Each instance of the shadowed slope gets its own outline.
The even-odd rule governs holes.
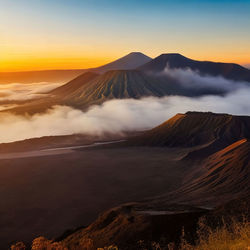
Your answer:
[[[204,159],[196,162],[187,161],[186,164],[190,172],[186,177],[183,184],[183,187],[171,193],[156,200],[158,202],[170,201],[195,204],[212,206],[224,203],[233,199],[246,197],[246,196],[250,197],[250,186],[249,182],[250,170],[250,142],[246,139],[242,139],[224,148]]]
[[[204,174],[190,184],[186,190],[186,192],[195,192],[199,193],[220,191],[226,195],[236,193],[240,195],[244,193],[250,192],[249,175],[250,177],[250,140],[243,139],[236,142],[214,154],[210,156],[204,161],[203,166],[206,170]]]
[[[180,68],[182,69],[189,68],[195,71],[199,71],[202,75],[222,76],[228,79],[240,81],[246,81],[250,82],[250,70],[241,66],[237,64],[229,63],[221,63],[206,61],[198,61],[190,59],[179,54],[162,54],[151,61],[140,67],[138,69],[146,72],[157,73],[162,72],[167,65],[170,68]]]

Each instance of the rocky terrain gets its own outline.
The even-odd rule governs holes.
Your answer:
[[[160,242],[164,245],[173,244],[178,245],[184,228],[190,243],[195,243],[196,234],[198,223],[203,217],[208,218],[216,214],[217,222],[209,220],[210,225],[214,226],[222,221],[222,217],[233,216],[239,217],[249,209],[250,188],[249,183],[249,134],[250,118],[246,116],[235,116],[224,114],[189,112],[185,114],[178,114],[161,125],[140,135],[129,136],[125,141],[109,145],[101,145],[95,148],[80,148],[64,155],[42,157],[20,158],[12,161],[2,160],[1,164],[14,171],[17,166],[36,165],[40,173],[28,173],[33,176],[32,191],[40,192],[36,182],[44,183],[46,177],[47,188],[43,192],[41,201],[47,204],[39,207],[51,213],[46,216],[42,215],[45,223],[37,221],[40,212],[33,207],[33,219],[37,222],[35,226],[26,222],[26,229],[21,234],[16,231],[16,235],[11,235],[16,241],[24,239],[26,246],[30,244],[32,234],[36,236],[44,236],[48,238],[39,237],[33,241],[33,250],[38,245],[47,245],[48,249],[52,246],[56,249],[95,249],[116,244],[121,249],[140,249],[144,246],[152,250],[152,242]],[[31,207],[26,207],[29,203],[27,199],[24,204],[23,211],[16,211],[16,216],[23,217]],[[56,181],[65,176],[65,170],[71,178],[66,182]],[[56,179],[49,179],[43,164],[48,165],[47,169]],[[92,191],[90,196],[83,192],[84,188],[81,183],[86,183],[88,192]],[[2,166],[2,177],[7,179],[15,173],[10,172],[7,177]],[[63,163],[57,171],[54,166],[63,159]],[[55,216],[58,204],[61,216]],[[50,201],[54,194],[57,199],[56,203]],[[23,174],[31,171],[22,167]],[[6,204],[9,216],[12,209]],[[9,204],[15,204],[15,200],[9,199]],[[61,218],[73,219],[68,223]],[[65,233],[59,233],[63,228],[68,229]],[[0,242],[6,242],[8,231],[6,227],[6,239]],[[101,192],[106,185],[107,192]],[[27,195],[31,190],[23,190]],[[53,185],[53,192],[48,188]],[[97,200],[91,195],[98,195]],[[78,216],[78,223],[73,221]],[[89,160],[84,164],[84,158]],[[10,227],[11,233],[15,229]],[[66,224],[72,227],[65,228]],[[3,190],[2,197],[6,195]],[[100,209],[107,211],[101,213]],[[67,200],[64,199],[67,192]],[[91,210],[95,207],[99,210]],[[103,198],[101,203],[100,194]]]

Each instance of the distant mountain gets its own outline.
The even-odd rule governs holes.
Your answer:
[[[109,71],[101,75],[97,75],[96,73],[88,72],[84,73],[66,84],[49,92],[47,97],[33,100],[10,110],[11,111],[17,113],[24,113],[26,112],[31,113],[42,112],[54,105],[66,105],[81,109],[85,109],[94,104],[100,104],[108,100],[115,99],[134,98],[134,99],[151,96],[161,97],[172,94],[189,94],[186,92],[182,92],[179,87],[171,82],[167,82],[157,78],[148,75],[142,72],[135,70],[115,70],[113,71]]]
[[[39,99],[32,100],[24,104],[9,110],[18,113],[24,113],[26,112],[31,113],[42,112],[53,105],[66,105],[81,109],[85,109],[91,106],[91,105],[100,104],[108,100],[129,98],[138,99],[151,96],[160,97],[171,95],[192,96],[199,96],[205,94],[224,94],[219,90],[186,88],[181,86],[173,79],[171,79],[153,76],[137,70],[113,70],[100,75],[92,72],[86,72],[66,84],[55,89],[48,93],[49,96]]]
[[[229,63],[223,63],[204,61],[199,61],[193,60],[176,53],[163,54],[153,59],[139,52],[133,52],[115,61],[96,68],[84,69],[62,70],[49,70],[35,71],[13,72],[0,72],[0,83],[9,83],[18,82],[22,83],[49,82],[67,82],[80,75],[85,72],[89,71],[101,74],[111,70],[126,70],[137,69],[144,72],[158,73],[163,71],[167,65],[170,68],[182,68],[180,69],[189,68],[198,71],[204,75],[222,76],[229,79],[235,80],[246,81],[250,82],[250,69],[245,68],[237,64]]]
[[[94,72],[100,73],[104,73],[108,71],[115,70],[130,70],[135,69],[151,61],[153,59],[149,57],[140,52],[132,52],[127,55],[113,62],[107,64],[103,66],[97,68],[91,69]]]
[[[209,112],[188,112],[185,114],[177,114],[172,118],[155,128],[138,137],[131,139],[130,143],[137,145],[157,146],[180,147],[188,147],[204,145],[210,145],[213,150],[217,150],[219,146],[221,147],[229,145],[240,139],[246,138],[250,138],[250,116],[236,116],[225,114],[217,114]]]
[[[13,72],[0,72],[0,83],[11,83],[15,82],[22,83],[49,82],[67,82],[80,75],[85,72],[90,71],[98,73],[104,73],[110,70],[121,70],[134,69],[152,60],[151,58],[139,52],[133,52],[115,61],[99,67],[90,69],[85,69],[63,70],[51,70],[35,71]]]
[[[109,71],[99,76],[88,82],[88,84],[84,84],[79,88],[75,91],[70,94],[64,96],[63,101],[69,104],[74,106],[83,107],[88,106],[92,104],[99,104],[111,99],[138,98],[149,96],[154,96],[161,97],[173,93],[173,88],[165,82],[160,81],[143,73],[139,71],[133,70],[116,70],[114,71]]]
[[[174,53],[172,54],[163,54],[157,57],[144,65],[141,66],[137,69],[145,72],[158,73],[163,71],[167,67],[172,68],[182,69],[189,68],[195,71],[199,71],[202,75],[221,76],[226,77],[224,78],[240,81],[246,81],[250,82],[250,70],[241,66],[237,64],[229,63],[224,63],[205,61],[198,61],[190,59],[181,55],[181,54]]]
[[[171,68],[190,68],[203,74],[207,75],[222,76],[236,80],[250,80],[250,70],[244,68],[235,64],[231,64],[195,61],[187,58],[179,54],[164,54],[152,60],[148,57],[138,52],[133,52],[126,56],[104,66],[86,71],[79,76],[60,87],[48,93],[52,96],[29,101],[22,105],[10,110],[18,113],[22,113],[26,112],[31,113],[42,112],[53,105],[68,105],[76,108],[85,109],[94,104],[100,104],[108,100],[114,99],[133,98],[140,98],[150,96],[161,97],[171,95],[176,95],[192,97],[207,95],[223,95],[231,91],[231,86],[226,86],[222,83],[208,82],[193,82],[178,79],[178,77],[159,74],[165,69],[166,65]],[[137,67],[145,62],[146,62],[143,66]],[[135,67],[139,69],[130,69]]]
[[[210,88],[202,88],[186,87],[179,84],[177,80],[166,77],[158,77],[154,75],[147,74],[141,71],[135,70],[111,70],[97,77],[94,73],[83,73],[83,75],[56,89],[51,92],[53,94],[62,93],[65,100],[66,100],[74,106],[80,104],[93,102],[94,103],[100,103],[110,99],[137,98],[148,96],[162,97],[168,95],[197,96],[208,94],[217,94],[219,95],[225,92],[222,90]]]

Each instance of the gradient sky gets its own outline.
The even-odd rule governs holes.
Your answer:
[[[98,66],[120,57],[132,51],[140,51],[152,57],[165,53],[177,52],[194,59],[233,62],[244,64],[250,64],[250,0],[221,0],[217,1],[197,0],[128,0],[124,1],[118,0],[0,0],[0,71],[15,71],[45,69],[76,68],[84,68]]]

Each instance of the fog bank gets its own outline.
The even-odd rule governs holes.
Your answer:
[[[160,124],[177,113],[183,113],[189,111],[210,111],[220,113],[228,113],[236,115],[250,115],[250,87],[244,87],[223,97],[219,96],[206,96],[198,98],[193,98],[176,96],[172,96],[161,98],[149,97],[138,100],[132,99],[117,99],[106,102],[99,106],[92,106],[86,113],[66,106],[56,106],[49,110],[45,114],[41,114],[21,116],[8,113],[1,113],[0,116],[1,121],[0,126],[1,133],[0,136],[0,142],[8,142],[36,137],[59,135],[67,135],[79,133],[96,134],[100,135],[105,132],[114,133],[121,133],[124,131],[132,131],[149,129]]]
[[[236,81],[224,78],[225,77],[220,76],[202,75],[199,71],[195,71],[189,68],[171,68],[167,65],[163,71],[162,70],[161,75],[164,75],[169,77],[178,81],[178,82],[183,88],[197,90],[205,89],[208,90],[221,90],[226,92],[230,92],[246,86],[250,86],[250,83],[240,81]]]
[[[57,87],[58,87],[63,84],[57,83],[52,83],[43,82],[39,83],[34,83],[28,84],[18,83],[4,84],[0,84],[0,102],[7,101],[21,101],[33,99],[43,97],[47,94],[46,93]]]

